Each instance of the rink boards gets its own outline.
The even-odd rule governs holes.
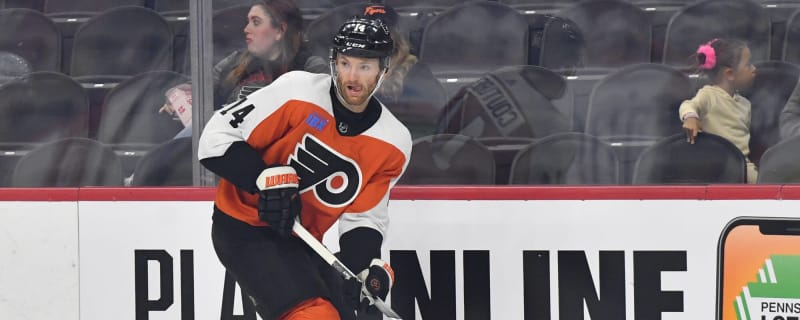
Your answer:
[[[392,221],[382,252],[396,270],[397,283],[390,297],[391,305],[409,319],[714,319],[719,233],[732,218],[743,216],[800,217],[800,188],[779,186],[737,187],[714,186],[710,187],[513,188],[399,188],[393,192],[389,208]],[[210,240],[212,189],[183,188],[179,189],[90,189],[2,190],[0,198],[0,318],[121,319],[256,319],[218,261]],[[324,242],[335,252],[338,248],[335,230],[326,235]]]

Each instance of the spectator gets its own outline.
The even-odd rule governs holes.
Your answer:
[[[434,90],[440,84],[426,65],[419,62],[417,57],[411,51],[411,45],[407,36],[400,29],[398,25],[398,16],[395,10],[389,6],[370,4],[365,7],[363,16],[368,16],[382,20],[390,29],[391,36],[395,44],[395,50],[391,57],[389,71],[375,96],[388,107],[412,132],[416,136],[433,134],[434,122],[439,112],[446,102],[443,92]]]
[[[214,93],[214,108],[218,109],[223,105],[237,100],[270,83],[280,75],[293,70],[302,70],[318,73],[328,73],[328,66],[323,58],[314,56],[303,45],[303,19],[300,11],[293,0],[255,0],[248,14],[248,23],[244,30],[247,46],[246,50],[237,50],[222,60],[214,67],[213,74],[215,86]]]
[[[184,126],[184,128],[172,139],[175,139],[192,136],[192,88],[190,84],[182,84],[168,90],[165,94],[166,98],[167,98],[165,104],[159,109],[159,113],[165,113],[169,115],[177,116]]]
[[[698,48],[696,56],[698,69],[707,77],[711,84],[705,86],[699,90],[695,97],[682,103],[679,110],[680,117],[683,122],[683,127],[687,135],[687,141],[693,144],[699,132],[703,131],[724,137],[738,147],[746,158],[749,154],[750,125],[751,117],[751,104],[746,98],[738,94],[739,90],[746,89],[752,85],[756,71],[755,67],[751,62],[751,53],[746,43],[738,40],[728,39],[714,39]],[[757,167],[747,159],[747,183],[756,183]]]
[[[312,56],[302,43],[302,16],[300,10],[292,0],[255,0],[247,16],[248,23],[244,30],[247,46],[246,50],[237,50],[216,64],[213,70],[214,90],[214,109],[235,101],[267,85],[284,73],[295,70],[303,70],[316,73],[328,73],[328,64],[320,57]],[[192,89],[189,84],[181,84],[166,91],[166,100],[164,105],[159,111],[169,115],[178,114],[185,127],[174,138],[191,136],[191,99]],[[176,99],[181,102],[181,106],[173,106],[173,100]],[[174,109],[183,107],[184,113]],[[188,104],[185,98],[188,94]]]
[[[780,116],[780,132],[782,139],[787,139],[794,136],[800,135],[800,81],[799,81],[787,102]]]

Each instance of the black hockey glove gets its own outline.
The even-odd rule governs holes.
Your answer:
[[[374,298],[380,298],[381,300],[385,300],[394,282],[394,274],[392,268],[385,261],[378,259],[373,259],[368,268],[360,272],[357,276],[361,282],[361,285],[359,299],[360,304],[367,300],[369,305],[374,305]]]
[[[343,296],[343,300],[345,304],[345,309],[348,315],[342,317],[342,320],[349,320],[353,319],[358,320],[379,320],[383,319],[383,314],[374,305],[370,305],[370,301],[364,298],[361,292],[363,285],[357,278],[351,278],[344,281],[342,290]]]
[[[291,234],[295,218],[299,216],[301,211],[301,202],[298,188],[299,184],[299,180],[295,170],[290,166],[278,166],[265,169],[259,176],[256,184],[259,191],[258,214],[260,220],[265,222],[275,229],[280,236],[285,237]]]
[[[394,281],[392,268],[385,262],[379,259],[373,259],[369,267],[358,274],[356,278],[347,279],[343,284],[343,299],[356,314],[355,320],[379,320],[384,318],[382,312],[377,309],[374,305],[375,298],[379,298],[385,300]]]

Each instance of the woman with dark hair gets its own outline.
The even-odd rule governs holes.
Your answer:
[[[231,103],[269,84],[284,73],[295,70],[302,70],[315,73],[329,73],[328,63],[323,58],[315,56],[303,45],[303,20],[301,12],[293,0],[255,0],[246,18],[248,22],[243,31],[247,45],[246,49],[235,51],[215,65],[213,69],[214,89],[214,110],[219,109],[224,105]],[[184,84],[167,90],[165,104],[159,111],[172,115],[191,114],[191,102],[176,106],[170,98],[174,92],[191,98],[191,86]],[[191,121],[174,137],[176,138],[191,136],[192,132]]]
[[[280,75],[293,70],[302,70],[318,73],[328,72],[327,62],[321,57],[312,56],[303,45],[303,19],[300,11],[293,0],[255,0],[247,16],[248,23],[244,30],[247,46],[246,50],[238,50],[219,62],[213,70],[215,89],[214,108],[218,109],[223,105],[237,100],[270,83]]]

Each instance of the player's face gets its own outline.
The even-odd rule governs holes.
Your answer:
[[[277,53],[276,44],[282,37],[284,32],[281,25],[275,25],[271,16],[267,14],[264,8],[260,5],[253,5],[248,14],[248,23],[244,30],[248,51],[255,56],[263,58],[270,58]]]
[[[367,102],[370,95],[376,86],[381,69],[377,58],[360,58],[339,54],[336,59],[337,83],[340,94],[350,106],[366,107]],[[354,111],[361,111],[364,109]]]

